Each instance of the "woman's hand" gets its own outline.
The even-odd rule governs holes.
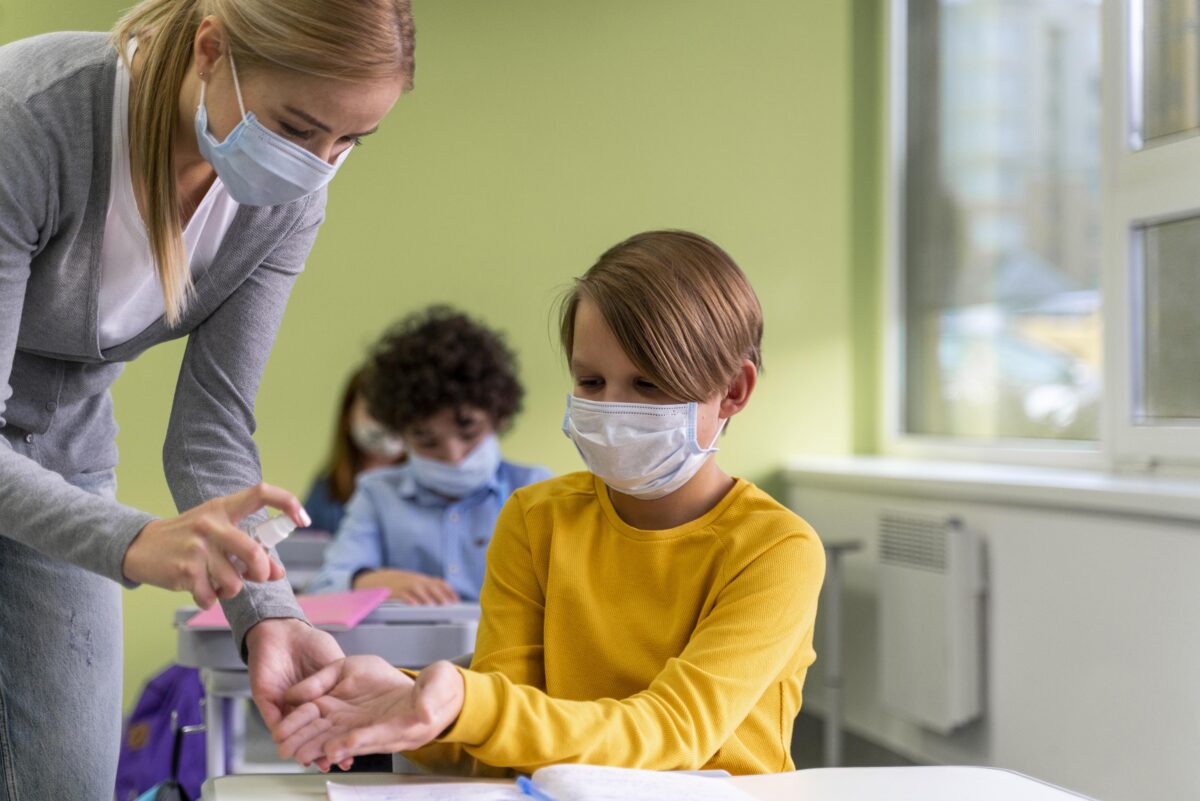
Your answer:
[[[236,526],[240,520],[267,506],[284,511],[299,526],[309,525],[309,519],[299,500],[284,490],[263,483],[235,494],[211,500],[172,519],[152,521],[141,530],[128,547],[121,567],[126,579],[167,589],[189,591],[200,608],[208,609],[220,598],[232,598],[241,591],[244,579],[259,582],[284,578],[284,568],[269,557],[267,551]],[[230,556],[236,556],[245,566],[244,578],[230,561]]]
[[[289,689],[284,700],[295,709],[271,731],[281,757],[295,759],[306,766],[316,761],[324,768],[326,760],[347,769],[355,755],[370,753],[391,753],[418,748],[435,739],[456,720],[463,706],[464,688],[461,674],[452,664],[441,660],[421,671],[415,682],[377,656],[353,656],[329,666]]]
[[[295,618],[279,618],[260,621],[250,629],[246,636],[250,682],[253,699],[269,728],[274,728],[291,710],[285,699],[286,690],[307,677],[345,657],[344,653],[331,635]],[[321,768],[327,770],[330,765],[322,760]]]
[[[397,569],[379,569],[361,573],[353,581],[353,589],[387,588],[392,592],[390,597],[412,604],[440,605],[458,603],[460,598],[445,580],[417,572]]]

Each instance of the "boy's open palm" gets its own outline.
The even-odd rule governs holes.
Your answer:
[[[353,656],[330,665],[289,689],[284,698],[293,709],[272,731],[279,755],[307,765],[324,758],[346,769],[355,755],[404,751],[422,746],[433,740],[456,720],[462,707],[464,691],[462,677],[450,662],[437,662],[423,670],[415,681],[377,656]]]

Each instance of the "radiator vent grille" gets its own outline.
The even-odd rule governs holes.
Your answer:
[[[982,633],[981,624],[982,562],[980,537],[953,512],[931,505],[927,508],[877,507],[875,514],[879,537],[879,614],[881,674],[880,698],[895,714],[944,735],[982,714]]]
[[[880,514],[880,559],[882,563],[915,568],[945,574],[947,567],[947,540],[957,523],[953,518],[948,518],[891,511],[885,511]]]

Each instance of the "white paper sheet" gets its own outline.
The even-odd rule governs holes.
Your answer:
[[[328,801],[530,801],[513,785],[506,785],[452,782],[420,784],[372,785],[348,785],[330,781],[327,785]]]

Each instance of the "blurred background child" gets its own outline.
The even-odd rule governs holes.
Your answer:
[[[407,317],[382,337],[372,351],[362,392],[369,416],[402,437],[407,456],[402,464],[362,474],[321,570],[308,588],[313,593],[386,586],[394,598],[413,603],[436,604],[478,599],[485,571],[485,556],[500,509],[514,490],[549,477],[547,470],[504,461],[498,440],[520,411],[523,391],[517,376],[516,360],[500,335],[450,307],[435,306]]]
[[[369,415],[363,392],[368,371],[365,366],[355,371],[346,385],[339,408],[332,449],[326,466],[314,481],[305,500],[305,507],[312,519],[312,530],[335,533],[340,526],[346,505],[354,491],[359,474],[370,469],[398,464],[404,460],[404,441]]]

